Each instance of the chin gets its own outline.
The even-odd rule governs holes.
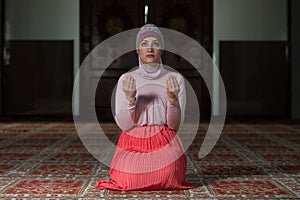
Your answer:
[[[153,65],[158,63],[156,62],[148,62],[145,64],[149,65]]]
[[[147,59],[145,63],[148,64],[153,64],[158,63],[158,61],[153,59]]]

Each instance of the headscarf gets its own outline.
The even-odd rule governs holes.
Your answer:
[[[136,50],[138,53],[138,48],[141,41],[147,37],[155,37],[160,43],[163,50],[164,44],[164,39],[162,34],[158,27],[153,24],[147,24],[143,26],[142,26],[137,34],[136,39]],[[150,79],[154,79],[159,77],[162,73],[163,69],[163,67],[161,59],[160,58],[160,62],[150,68],[146,66],[145,65],[139,57],[139,69],[140,73],[144,76],[144,78]]]
[[[157,26],[153,24],[146,24],[140,28],[138,34],[137,32],[136,41],[136,50],[138,50],[139,45],[142,40],[147,37],[156,37],[159,41],[162,47],[163,50],[164,46],[164,38],[161,32]]]

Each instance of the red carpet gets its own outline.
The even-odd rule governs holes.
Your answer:
[[[109,168],[101,164],[87,152],[76,133],[73,123],[35,122],[37,123],[0,123],[0,199],[30,199],[34,198],[55,199],[166,199],[232,199],[236,198],[243,199],[295,199],[300,198],[300,125],[283,123],[270,124],[262,123],[251,124],[237,123],[227,124],[218,143],[210,154],[203,159],[199,159],[197,155],[204,136],[207,124],[202,124],[194,141],[187,153],[188,166],[187,175],[188,181],[197,184],[196,188],[188,190],[153,191],[136,191],[126,192],[94,189],[94,183],[100,179],[109,179]],[[102,127],[107,135],[111,140],[116,141],[120,131],[114,124],[103,124]]]

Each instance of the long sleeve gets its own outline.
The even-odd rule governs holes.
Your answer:
[[[154,125],[167,125],[170,129],[178,130],[181,124],[184,120],[184,116],[186,103],[186,94],[184,78],[179,73],[167,71],[163,71],[159,77],[154,79],[149,79],[144,77],[138,69],[124,74],[120,78],[117,84],[115,99],[115,121],[122,130],[127,131],[137,126]],[[178,96],[178,102],[172,105],[172,104],[168,102],[166,94],[166,80],[170,75],[174,75],[179,83],[180,89]],[[130,74],[136,81],[137,92],[136,97],[136,101],[131,103],[127,99],[123,89],[123,79]]]
[[[167,124],[169,128],[176,130],[179,128],[181,123],[183,123],[184,119],[185,108],[186,104],[186,92],[184,80],[182,76],[178,74],[177,73],[176,78],[180,87],[180,91],[178,95],[178,102],[174,104],[171,104],[169,101],[167,104]]]
[[[116,122],[121,129],[126,131],[130,129],[136,125],[135,120],[134,122],[135,116],[136,102],[132,102],[132,103],[128,101],[125,94],[122,89],[123,79],[125,75],[122,75],[118,81],[116,92],[115,103],[116,109],[115,118]]]

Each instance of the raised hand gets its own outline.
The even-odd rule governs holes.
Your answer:
[[[125,78],[123,81],[123,90],[125,94],[127,99],[129,100],[127,101],[134,102],[136,97],[135,98],[136,94],[136,83],[135,79],[131,76],[130,75],[126,77]]]
[[[167,82],[167,93],[168,101],[173,104],[177,102],[178,100],[178,96],[180,89],[179,84],[176,78],[174,78],[176,77],[172,75],[168,77]]]

